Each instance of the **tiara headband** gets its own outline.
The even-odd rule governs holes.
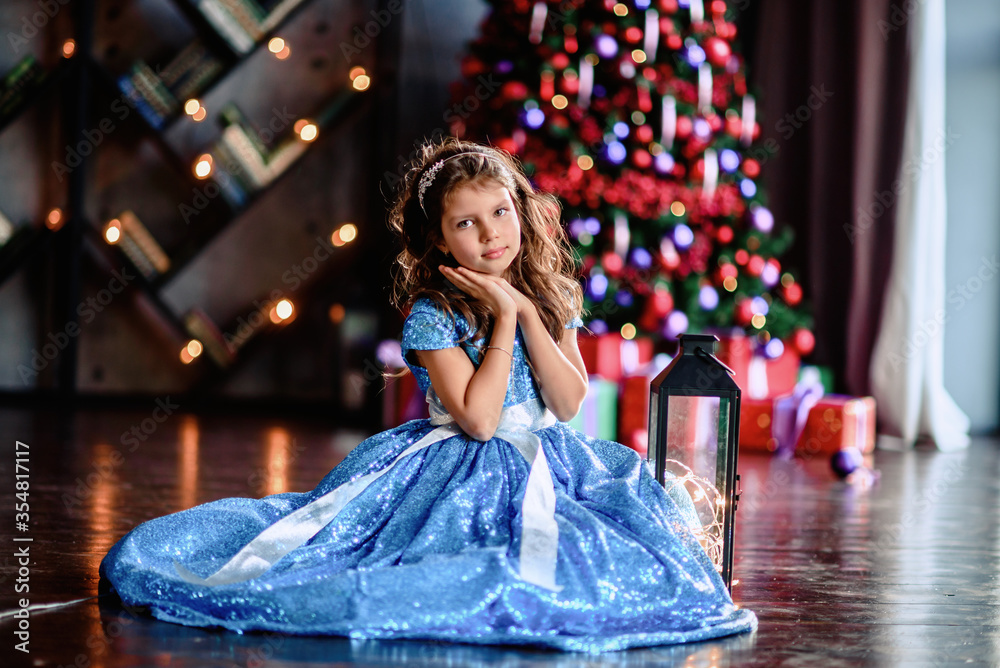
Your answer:
[[[438,173],[443,167],[446,162],[458,157],[470,155],[481,155],[487,158],[495,159],[497,157],[483,151],[464,151],[437,161],[429,168],[424,173],[421,177],[418,186],[418,199],[422,210],[427,215],[426,209],[424,205],[424,196],[426,191],[432,184]],[[501,162],[499,165],[512,190],[515,185],[515,181],[507,166]]]

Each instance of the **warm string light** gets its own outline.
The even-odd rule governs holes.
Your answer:
[[[104,230],[104,236],[107,243],[112,245],[118,243],[121,237],[122,230],[120,221],[116,218],[108,222]]]
[[[269,41],[268,46],[269,51],[273,54],[280,60],[287,59],[290,55],[291,52],[289,47],[285,40],[279,37],[274,37]]]
[[[183,364],[190,364],[204,352],[204,346],[198,339],[191,339],[181,350],[179,356]]]
[[[199,122],[203,120],[207,117],[207,111],[200,101],[194,98],[185,101],[184,108],[185,113],[191,117],[194,121]]]
[[[665,461],[669,470],[683,470],[684,473],[670,480],[671,485],[665,489],[669,494],[679,483],[692,499],[698,518],[711,517],[713,521],[693,530],[695,537],[703,547],[718,571],[722,570],[724,536],[724,520],[725,500],[714,484],[705,478],[697,475],[687,466],[679,461],[670,459]],[[706,512],[698,512],[699,506]]]
[[[346,245],[356,239],[358,232],[357,227],[351,223],[346,223],[333,232],[331,236],[331,241],[334,246],[339,247]]]
[[[329,320],[334,324],[340,324],[344,319],[346,315],[346,310],[344,306],[338,303],[330,306],[328,313]]]
[[[63,211],[59,208],[53,208],[47,215],[45,223],[47,228],[54,231],[59,229],[63,223]]]
[[[211,175],[213,168],[214,160],[211,154],[204,154],[198,158],[193,169],[195,176],[200,179],[206,179]]]
[[[295,313],[294,306],[290,300],[286,299],[282,299],[274,305],[269,314],[269,317],[273,324],[278,324],[290,320]]]
[[[349,77],[355,90],[362,91],[367,90],[371,84],[371,80],[365,69],[359,66],[360,67],[355,67],[350,70]]]
[[[305,119],[299,119],[294,126],[294,130],[301,140],[308,143],[314,141],[318,135],[318,127],[313,123]]]

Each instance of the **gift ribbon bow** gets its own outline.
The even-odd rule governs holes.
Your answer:
[[[436,428],[396,457],[388,466],[353,479],[294,511],[263,531],[214,573],[204,579],[174,560],[174,565],[181,578],[194,585],[219,586],[246,581],[263,575],[280,559],[309,540],[334,519],[346,505],[377,479],[391,470],[402,460],[435,443],[464,433],[430,388],[427,395],[431,422]],[[558,542],[558,527],[555,520],[555,492],[546,457],[539,438],[534,432],[554,425],[558,421],[539,399],[504,408],[495,436],[515,446],[531,465],[522,506],[522,527],[519,566],[521,579],[554,591],[563,589],[555,583]]]

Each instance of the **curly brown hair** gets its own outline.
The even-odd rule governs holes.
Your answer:
[[[400,190],[389,216],[389,224],[403,245],[395,264],[393,298],[394,305],[405,311],[419,298],[428,297],[453,317],[457,310],[471,326],[466,339],[474,340],[486,336],[492,325],[490,314],[485,306],[448,282],[438,269],[438,265],[454,266],[454,261],[437,247],[442,238],[441,218],[448,199],[458,188],[491,180],[508,188],[521,225],[521,248],[504,276],[510,284],[525,295],[535,306],[547,330],[556,342],[561,341],[566,323],[581,314],[583,300],[581,287],[576,277],[576,265],[561,222],[561,207],[555,197],[534,190],[515,159],[503,150],[446,137],[443,141],[424,143],[401,183]],[[422,207],[418,195],[420,179],[428,168],[446,159],[424,193]]]

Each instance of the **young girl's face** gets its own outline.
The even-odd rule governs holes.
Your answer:
[[[443,238],[437,245],[440,250],[451,254],[460,265],[472,270],[496,276],[502,276],[519,252],[521,240],[520,222],[513,202],[507,188],[492,180],[479,183],[471,183],[454,190],[445,201],[441,226]]]

